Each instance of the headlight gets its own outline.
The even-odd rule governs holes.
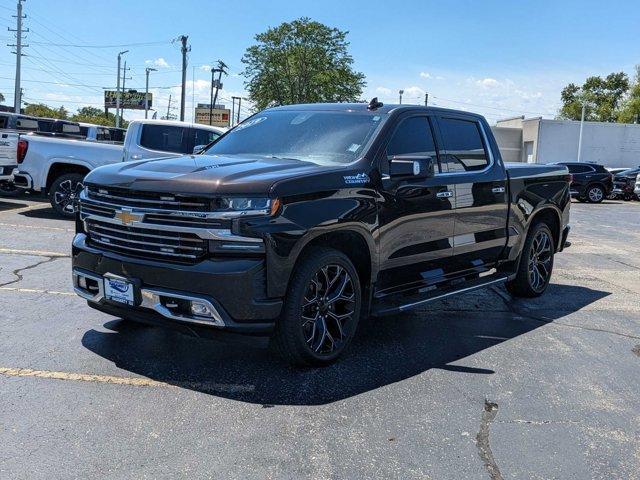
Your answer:
[[[274,215],[277,211],[280,205],[279,199],[277,199],[246,197],[224,197],[216,200],[214,206],[215,210],[233,212],[243,215],[256,215],[263,214]]]

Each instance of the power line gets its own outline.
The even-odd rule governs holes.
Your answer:
[[[38,45],[46,45],[56,47],[86,48],[116,48],[131,47],[152,46],[171,43],[166,41],[160,42],[149,42],[137,43],[123,44],[101,45],[90,45],[68,44],[55,43],[45,42],[31,42]]]

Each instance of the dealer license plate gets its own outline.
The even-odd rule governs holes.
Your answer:
[[[134,305],[134,285],[125,279],[120,277],[113,277],[105,276],[105,289],[104,293],[107,300],[109,300],[128,305]]]

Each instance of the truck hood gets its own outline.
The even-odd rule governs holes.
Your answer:
[[[277,181],[298,176],[304,176],[317,172],[331,170],[313,163],[296,160],[259,156],[251,156],[186,155],[180,157],[119,163],[98,168],[89,173],[85,181],[89,183],[107,186],[115,186],[135,190],[174,193],[175,194],[227,194],[266,195]]]

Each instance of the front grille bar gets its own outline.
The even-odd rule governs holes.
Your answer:
[[[101,238],[109,238],[120,242],[133,243],[142,245],[146,245],[170,248],[177,250],[182,249],[193,251],[204,252],[204,248],[188,246],[165,244],[145,241],[133,240],[111,235],[105,234],[95,230],[90,227],[89,232],[93,233]],[[91,236],[91,238],[95,240],[95,237]],[[116,246],[120,246],[118,243]]]
[[[147,256],[158,255],[191,259],[196,260],[198,256],[186,254],[177,254],[166,252],[153,250],[153,251],[120,245],[115,245],[107,242],[103,242],[95,238],[91,238],[90,241],[109,247],[123,249],[131,251],[143,253]]]

